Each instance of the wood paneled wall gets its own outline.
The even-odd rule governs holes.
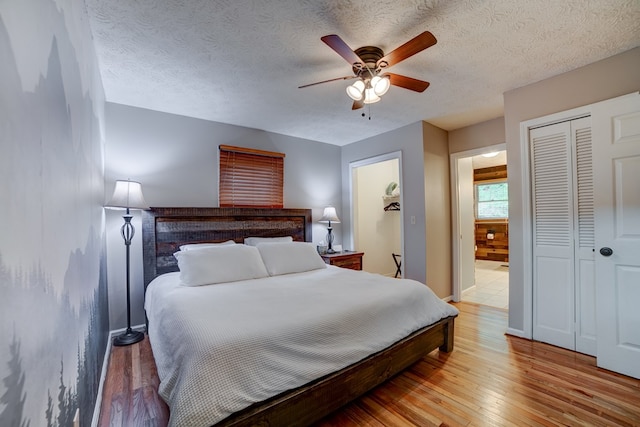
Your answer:
[[[480,181],[497,180],[507,179],[507,165],[501,165],[499,166],[478,169],[474,169],[474,184]]]
[[[476,259],[499,261],[508,262],[509,253],[508,244],[508,220],[500,221],[476,221],[475,228]],[[493,239],[488,238],[489,234],[493,234]]]
[[[493,221],[485,220],[476,220],[475,229],[476,259],[499,261],[508,262],[509,256],[508,233],[508,220],[497,220]],[[507,179],[507,169],[506,165],[477,169],[474,170],[474,184],[486,181]],[[491,235],[494,236],[490,240]]]

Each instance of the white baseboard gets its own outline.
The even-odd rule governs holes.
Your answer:
[[[98,425],[101,407],[102,402],[102,398],[103,388],[106,377],[107,370],[112,343],[112,332],[110,332],[108,336],[108,340],[103,361],[102,368],[96,400],[91,426],[93,427],[97,427]]]
[[[448,296],[444,298],[442,298],[443,301],[449,303],[447,302],[451,302],[453,299],[453,295],[449,295],[451,296]]]
[[[110,339],[126,331],[127,328],[123,328],[119,329],[110,331]],[[132,326],[131,328],[136,331],[146,332],[146,329],[145,324],[140,324],[138,325]]]
[[[102,402],[102,397],[104,384],[106,377],[110,354],[111,352],[113,337],[118,335],[126,330],[126,328],[115,330],[109,332],[107,345],[105,351],[97,395],[91,425],[93,427],[97,427],[98,425]],[[132,326],[132,329],[137,330],[145,331],[145,324]]]

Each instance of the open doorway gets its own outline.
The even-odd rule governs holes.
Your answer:
[[[358,251],[364,252],[363,261],[363,270],[391,277],[402,277],[402,225],[401,204],[401,159],[399,152],[350,163],[352,205],[353,247]]]
[[[508,309],[508,284],[509,280],[508,265],[508,188],[506,172],[506,158],[505,144],[451,154],[451,163],[453,242],[453,301],[467,301],[504,309]]]

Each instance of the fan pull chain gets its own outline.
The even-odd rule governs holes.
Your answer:
[[[371,105],[369,105],[371,104],[367,105],[368,111],[368,120],[371,120]],[[361,115],[363,118],[367,116],[366,115],[364,111]]]

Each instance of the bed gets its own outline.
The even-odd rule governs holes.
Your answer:
[[[390,304],[389,278],[314,263],[313,257],[299,258],[311,246],[302,242],[311,242],[311,212],[305,209],[168,208],[154,208],[143,213],[143,247],[146,307],[149,318],[148,330],[161,381],[160,393],[170,406],[173,425],[309,425],[361,395],[412,364],[436,348],[446,352],[452,351],[455,309],[439,300],[423,285],[407,280],[394,281],[393,294],[406,287],[405,300]],[[187,256],[178,256],[184,271],[178,273],[178,260],[173,255],[182,245],[227,242],[243,243],[248,236],[265,238],[291,236],[293,243],[263,243],[250,251],[246,245],[236,245],[231,249],[212,248],[198,251],[200,257],[208,250],[212,253],[260,253],[268,274],[204,286],[182,286],[180,277],[188,282]],[[253,323],[258,329],[241,345],[226,340],[237,335],[236,324]],[[333,334],[346,337],[346,349],[338,353]],[[256,337],[277,330],[276,337],[256,344]],[[236,391],[227,383],[232,377],[246,388]],[[207,335],[213,324],[218,325],[215,341]],[[254,264],[243,257],[243,275]],[[313,365],[305,363],[306,358],[311,352],[315,358]],[[366,300],[360,309],[348,301]],[[305,264],[314,264],[296,271],[286,269]],[[422,304],[436,304],[438,309],[425,310]],[[411,293],[429,294],[423,302]],[[285,356],[270,357],[277,347]],[[247,351],[246,342],[257,346]],[[304,319],[296,318],[301,311]],[[330,314],[317,312],[321,308]],[[233,307],[231,301],[241,302]],[[350,330],[345,325],[356,325]]]

